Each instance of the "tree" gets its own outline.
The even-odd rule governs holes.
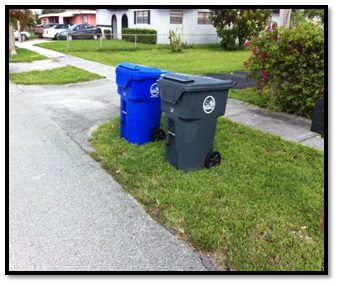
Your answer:
[[[8,22],[9,30],[9,54],[11,55],[15,55],[17,54],[15,44],[14,29],[12,23],[13,22],[12,15],[13,9],[9,9],[9,24]]]
[[[320,23],[324,23],[324,9],[304,9],[303,12],[304,16],[309,19],[314,20],[314,19],[318,19],[322,22]]]
[[[32,26],[34,22],[34,19],[32,11],[29,9],[9,9],[10,22],[15,28],[16,26],[16,21],[19,21],[20,23],[20,28],[21,30],[25,30],[28,26]]]
[[[56,13],[60,13],[65,11],[65,9],[42,9],[41,12],[41,14],[49,14]]]
[[[271,14],[271,10],[267,9],[211,9],[210,12],[211,12],[210,17],[212,23],[216,28],[218,36],[221,38],[221,44],[224,49],[229,50],[234,50],[239,48],[243,48],[245,41],[251,37],[259,34],[265,27],[267,23],[268,18]]]
[[[12,25],[9,25],[9,54],[11,55],[15,55],[17,54],[15,44],[14,29]]]

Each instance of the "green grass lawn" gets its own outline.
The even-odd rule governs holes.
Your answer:
[[[99,48],[99,41],[77,40],[71,42],[68,50],[65,41],[61,41],[37,44],[38,46],[58,51],[105,64],[115,66],[121,62],[131,62],[144,65],[158,67],[169,71],[193,74],[224,73],[243,69],[243,63],[250,55],[250,51],[242,51],[228,52],[223,50],[219,47],[214,45],[197,45],[192,48],[185,49],[182,53],[172,53],[168,46],[157,45],[159,46],[142,44],[138,44],[136,49],[133,43],[118,40],[108,41],[103,41],[103,49]]]
[[[96,152],[91,155],[131,194],[141,203],[152,217],[167,228],[176,232],[178,238],[184,239],[195,249],[216,258],[221,268],[230,267],[236,270],[324,270],[324,239],[319,230],[319,220],[324,198],[324,166],[323,153],[296,143],[285,141],[278,137],[255,130],[223,118],[218,119],[215,149],[221,152],[223,159],[220,166],[191,172],[178,171],[165,160],[165,142],[152,143],[141,146],[130,144],[119,137],[119,119],[115,118],[111,122],[101,125],[90,139]]]
[[[229,97],[241,100],[258,106],[264,108],[268,108],[271,106],[271,102],[272,98],[270,95],[270,89],[266,89],[262,92],[259,92],[257,89],[253,88],[249,88],[245,89],[231,89],[229,92]]]
[[[10,63],[25,62],[31,62],[33,61],[47,59],[47,57],[23,48],[18,48],[16,49],[17,55],[10,55],[9,57],[9,61]]]
[[[69,48],[67,48],[67,41],[58,41],[54,41],[43,43],[36,44],[36,46],[46,48],[60,52],[64,53],[69,52],[85,52],[92,51],[96,52],[101,51],[124,51],[147,50],[145,49],[151,50],[157,46],[146,44],[138,43],[136,47],[134,43],[120,40],[102,40],[102,49],[100,49],[100,41],[96,40],[75,40],[69,41]]]
[[[26,72],[18,73],[11,73],[9,76],[10,80],[18,84],[27,84],[25,85],[36,84],[40,85],[47,84],[60,84],[73,83],[93,80],[105,78],[101,76],[94,73],[89,72],[85,70],[71,66],[63,67],[49,70],[35,71]]]

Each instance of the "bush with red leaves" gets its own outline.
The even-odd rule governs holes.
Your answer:
[[[287,29],[277,28],[277,24],[273,23],[257,36],[244,44],[249,47],[252,52],[250,59],[244,62],[244,66],[248,72],[250,76],[258,81],[258,89],[262,91],[264,87],[269,87],[272,91],[272,103],[276,109],[286,112],[308,117],[312,116],[315,102],[319,97],[323,96],[324,86],[324,31],[322,26],[317,26],[310,23],[303,23],[297,27]]]

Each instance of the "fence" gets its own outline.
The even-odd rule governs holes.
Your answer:
[[[95,41],[89,44],[91,47],[95,46],[101,49],[112,46],[113,40],[121,40],[121,46],[129,47],[131,46],[128,42],[132,43],[136,47],[140,46],[145,47],[144,44],[170,45],[169,34],[121,34],[107,33],[100,34],[82,34],[76,35],[66,36],[62,38],[65,42],[67,49],[77,46],[76,40],[81,39],[85,39]],[[220,38],[215,34],[180,34],[182,38],[182,42],[187,46],[192,46],[196,44],[220,44]]]

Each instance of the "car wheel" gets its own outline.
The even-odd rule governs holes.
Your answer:
[[[26,41],[27,40],[27,36],[24,34],[22,34],[21,37],[21,41]]]
[[[58,38],[58,34],[55,34],[54,38],[53,39],[53,40],[57,40]]]

